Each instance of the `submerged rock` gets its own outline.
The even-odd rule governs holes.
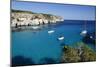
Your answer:
[[[12,58],[11,65],[13,67],[21,66],[34,65],[35,63],[31,58],[27,58],[23,56],[17,55],[19,56],[15,56]]]

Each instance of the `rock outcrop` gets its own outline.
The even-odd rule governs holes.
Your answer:
[[[74,47],[66,45],[63,46],[62,51],[63,52],[62,55],[61,62],[66,63],[64,62],[68,63],[72,63],[75,62],[73,63],[78,62],[85,62],[96,61],[96,51],[95,53],[94,49],[92,49],[89,45],[82,42],[78,42],[75,44],[73,44]]]
[[[22,26],[36,25],[47,24],[53,23],[57,23],[59,21],[63,21],[63,18],[62,17],[49,14],[35,13],[28,11],[16,10],[12,10],[11,17],[11,27]]]

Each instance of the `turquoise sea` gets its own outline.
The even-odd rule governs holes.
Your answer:
[[[11,41],[12,57],[19,56],[23,56],[29,58],[31,58],[34,62],[36,64],[40,64],[44,63],[44,60],[43,59],[47,58],[51,58],[56,60],[59,64],[60,57],[61,59],[62,49],[62,45],[60,44],[64,44],[63,43],[70,46],[73,46],[74,43],[82,41],[83,36],[80,35],[80,33],[83,29],[84,31],[84,23],[85,21],[83,20],[66,20],[60,23],[47,25],[43,25],[41,29],[37,30],[30,30],[18,31],[20,32],[16,31],[11,33],[12,34],[11,37]],[[95,25],[96,21],[86,21],[87,22],[86,25],[86,30],[90,33],[97,31],[95,29]],[[63,36],[66,38],[62,41],[59,41],[58,38],[59,37],[61,36]],[[88,45],[94,50],[95,50],[95,45],[93,44]],[[49,34],[48,33],[49,29],[50,30],[54,30],[56,32]],[[95,35],[94,36],[95,38]]]

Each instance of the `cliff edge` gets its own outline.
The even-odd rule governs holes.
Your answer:
[[[32,25],[30,26],[34,25],[32,26],[37,25],[47,24],[56,23],[60,21],[64,21],[62,17],[61,16],[57,16],[50,14],[36,13],[34,13],[30,11],[14,10],[11,10],[11,27],[22,26],[28,26]]]

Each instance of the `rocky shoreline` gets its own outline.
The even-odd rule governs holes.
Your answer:
[[[24,26],[37,26],[47,24],[57,23],[61,21],[65,21],[64,20],[62,17],[49,14],[38,13],[34,13],[29,11],[15,10],[12,10],[11,15],[11,27],[16,27],[14,28],[21,26],[19,27]]]

